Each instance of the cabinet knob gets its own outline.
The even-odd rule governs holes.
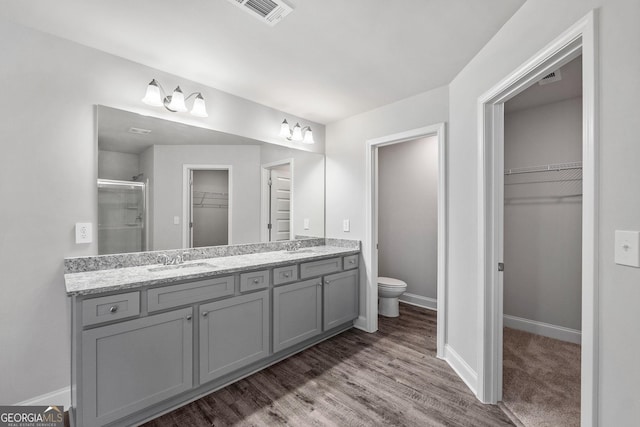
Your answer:
[[[112,306],[111,306],[109,310],[112,313],[116,313],[118,310],[118,306],[116,305]]]
[[[186,320],[188,321],[192,320],[192,314],[191,316],[190,314],[186,316]]]
[[[202,317],[206,317],[208,316],[208,312],[207,311],[203,311],[205,312],[202,312]]]
[[[325,279],[325,284],[329,284],[332,282],[329,280]]]
[[[259,279],[257,278],[253,280],[254,285],[255,284],[258,284],[259,283]]]
[[[354,259],[350,259],[352,260],[349,260],[350,265],[351,264],[355,264],[355,260]]]

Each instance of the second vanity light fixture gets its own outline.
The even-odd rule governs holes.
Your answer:
[[[196,96],[190,113],[197,117],[208,117],[204,98],[200,92],[196,92],[192,93],[185,98],[183,93],[178,85],[171,95],[167,95],[163,88],[157,80],[153,79],[147,86],[146,95],[142,100],[145,104],[158,107],[164,106],[167,110],[174,112],[186,112],[188,110],[184,102],[194,96]]]
[[[298,123],[291,129],[286,119],[281,124],[280,136],[289,140],[301,142],[307,144],[314,144],[313,133],[310,126],[301,127]]]

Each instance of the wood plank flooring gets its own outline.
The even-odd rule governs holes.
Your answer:
[[[352,329],[209,395],[145,424],[145,427],[256,426],[489,426],[513,426],[506,415],[496,406],[481,404],[445,362],[435,357],[436,341],[436,312],[401,304],[401,316],[397,318],[380,318],[378,332],[371,334]]]

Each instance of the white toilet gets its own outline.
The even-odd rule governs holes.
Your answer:
[[[399,297],[407,290],[407,284],[403,281],[397,279],[386,277],[378,277],[378,296],[379,300],[378,305],[378,313],[383,316],[390,317],[399,317]]]

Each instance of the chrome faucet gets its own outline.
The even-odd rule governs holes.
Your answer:
[[[157,259],[159,263],[161,263],[164,265],[176,265],[181,264],[190,259],[190,254],[186,252],[172,256],[164,254],[159,255]]]
[[[300,249],[302,247],[301,242],[300,240],[291,240],[288,245],[288,251],[296,251]]]

